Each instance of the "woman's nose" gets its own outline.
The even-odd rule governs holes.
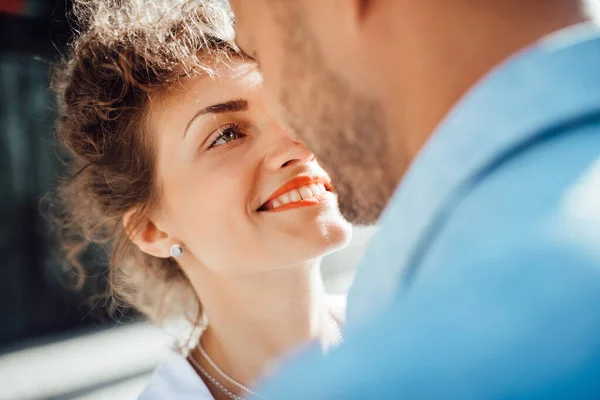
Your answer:
[[[269,167],[273,169],[279,169],[291,166],[302,166],[306,165],[314,159],[314,154],[309,151],[303,144],[295,140],[287,132],[283,127],[279,126],[276,133],[269,135],[274,141],[266,158],[266,161]]]

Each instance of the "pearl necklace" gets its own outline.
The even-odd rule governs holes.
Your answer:
[[[219,389],[223,393],[228,397],[233,400],[244,400],[243,398],[237,395],[230,391],[219,382],[210,374],[191,356],[187,357],[191,363],[197,368],[199,372]]]
[[[252,390],[248,387],[242,384],[224,372],[212,359],[206,352],[199,341],[198,348],[201,354],[211,366],[214,370],[218,372],[222,377],[230,383],[237,387],[245,392],[257,397],[261,397],[256,392]]]
[[[223,371],[212,359],[203,348],[199,341],[197,347],[200,353],[206,360],[212,368],[216,371],[227,381],[243,391],[256,397],[259,398],[262,397],[256,392],[236,380]],[[197,368],[199,372],[203,375],[223,393],[232,400],[244,400],[243,398],[230,391],[205,369],[201,365],[191,354],[188,358],[191,363]],[[335,346],[340,345],[343,341],[343,336],[339,327],[339,325],[336,320],[335,325],[337,340]]]

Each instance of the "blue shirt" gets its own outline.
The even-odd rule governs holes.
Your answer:
[[[315,349],[287,367],[264,388],[268,399],[600,399],[600,30],[594,24],[583,24],[556,33],[513,56],[482,79],[447,116],[411,166],[392,199],[359,270],[349,296],[346,343],[323,359]]]

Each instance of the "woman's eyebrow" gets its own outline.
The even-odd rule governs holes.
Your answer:
[[[185,138],[188,130],[191,125],[199,116],[207,114],[214,114],[245,111],[248,109],[248,100],[239,99],[237,100],[233,100],[222,103],[211,105],[200,110],[192,117],[186,126],[184,130],[183,137]]]

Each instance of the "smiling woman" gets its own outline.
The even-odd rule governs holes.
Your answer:
[[[266,109],[261,78],[253,62],[238,54],[233,43],[231,15],[220,1],[187,2],[174,0],[82,1],[75,8],[81,28],[64,63],[59,67],[55,87],[62,106],[57,136],[69,151],[72,174],[59,188],[60,219],[64,249],[80,277],[84,273],[77,256],[91,243],[111,253],[110,282],[115,303],[133,305],[158,324],[183,318],[202,331],[200,338],[190,339],[171,360],[160,366],[142,398],[179,398],[184,391],[198,398],[235,398],[254,393],[248,386],[276,364],[282,355],[309,341],[316,341],[324,350],[340,342],[344,307],[325,294],[319,271],[320,258],[344,245],[350,237],[350,225],[340,216],[330,178],[304,146],[293,139]]]

